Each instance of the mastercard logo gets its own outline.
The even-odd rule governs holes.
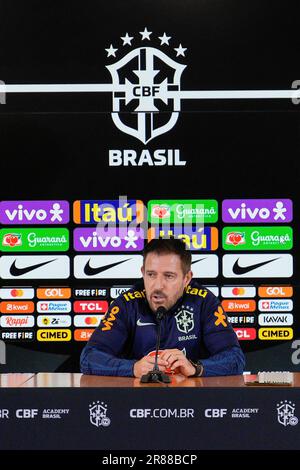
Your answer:
[[[10,291],[10,295],[13,297],[22,297],[24,295],[24,291],[21,289],[13,289]]]
[[[236,287],[232,289],[232,294],[236,296],[240,295],[244,295],[245,293],[245,289],[241,287]]]
[[[95,317],[87,317],[85,320],[85,324],[88,325],[97,325],[98,323],[98,319]]]

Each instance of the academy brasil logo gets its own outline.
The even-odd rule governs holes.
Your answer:
[[[122,58],[106,66],[112,76],[113,91],[112,104],[113,112],[111,113],[114,124],[122,131],[138,139],[145,144],[158,136],[171,130],[178,120],[181,103],[178,93],[181,87],[181,76],[186,66],[170,57],[171,53],[179,59],[185,58],[186,49],[180,43],[177,48],[171,46],[172,37],[165,34],[153,38],[152,42],[156,45],[150,45],[153,33],[146,29],[139,33],[140,37],[126,35],[120,38],[123,42],[122,49],[116,48],[111,44],[106,50],[108,58],[116,58],[119,53],[125,53]],[[127,53],[128,46],[134,48]],[[158,49],[158,44],[164,51]],[[163,110],[163,120],[160,115]],[[143,44],[139,48],[138,43]]]

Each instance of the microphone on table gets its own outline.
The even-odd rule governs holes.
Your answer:
[[[166,374],[159,370],[158,363],[158,353],[160,345],[161,335],[161,323],[167,312],[166,308],[160,305],[156,311],[156,319],[158,323],[158,327],[156,347],[155,358],[153,369],[146,374],[142,376],[140,382],[143,383],[170,383],[171,381],[170,377]]]

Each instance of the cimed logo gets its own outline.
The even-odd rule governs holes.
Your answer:
[[[122,38],[122,48],[111,46],[105,49],[107,53],[107,58],[117,58],[117,54],[124,54],[121,59],[106,66],[111,75],[113,88],[112,99],[112,119],[118,129],[140,140],[145,144],[154,138],[171,130],[177,121],[181,107],[180,90],[181,75],[186,66],[174,60],[170,55],[176,53],[176,57],[184,57],[187,49],[180,44],[176,47],[171,47],[172,37],[165,34],[161,36],[150,37],[154,34],[145,28],[138,36],[131,36],[127,33]],[[134,48],[127,53],[128,47]],[[150,46],[151,40],[155,43]],[[168,49],[168,54],[164,51]]]

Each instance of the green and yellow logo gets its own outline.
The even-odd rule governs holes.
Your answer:
[[[148,203],[148,221],[153,224],[166,223],[184,223],[188,224],[195,223],[215,223],[218,219],[218,204],[216,200],[150,200]]]
[[[293,248],[293,229],[290,227],[272,226],[266,227],[251,227],[239,226],[237,227],[225,227],[222,232],[223,249],[234,251],[243,250],[289,250]]]
[[[60,251],[67,251],[69,248],[69,231],[65,228],[21,228],[14,231],[10,229],[0,229],[0,251],[7,252],[37,252]]]

